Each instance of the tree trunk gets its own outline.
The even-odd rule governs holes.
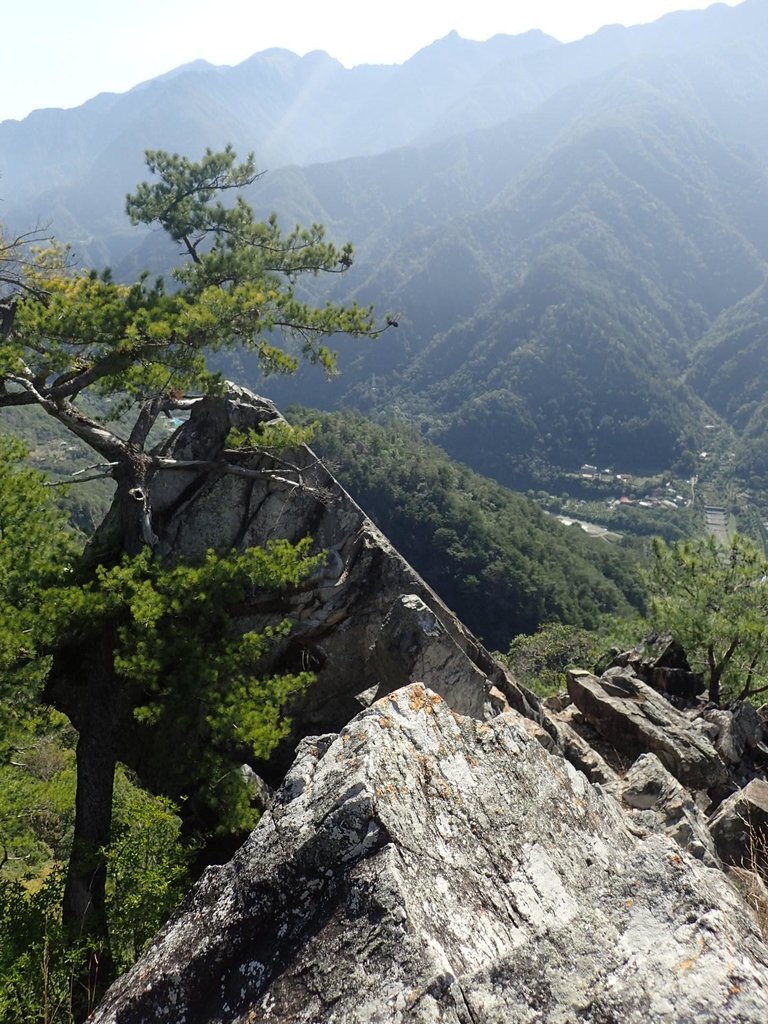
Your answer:
[[[74,940],[83,943],[84,961],[80,975],[73,978],[72,999],[75,1020],[83,1021],[111,982],[113,972],[110,952],[105,903],[106,869],[105,851],[110,838],[114,776],[116,763],[115,746],[110,730],[104,731],[89,728],[80,732],[76,750],[77,777],[74,837],[65,886],[62,913],[63,924]]]
[[[77,778],[73,845],[66,876],[61,919],[71,939],[82,951],[81,969],[72,980],[72,1001],[75,1021],[83,1021],[113,978],[106,914],[106,850],[110,840],[114,778],[121,734],[126,727],[126,709],[129,696],[113,668],[115,634],[108,628],[99,637],[78,638],[55,654],[45,698],[66,715],[78,733],[76,752]]]
[[[721,665],[718,664],[715,657],[714,647],[710,644],[707,648],[707,659],[709,676],[708,689],[708,695],[709,701],[719,707],[720,695],[720,679],[722,671]]]
[[[720,686],[722,671],[719,666],[711,671],[710,675],[708,691],[708,698],[711,703],[719,707],[720,704],[721,692]]]

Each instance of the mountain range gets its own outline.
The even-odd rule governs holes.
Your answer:
[[[47,110],[0,124],[0,179],[5,223],[24,228],[42,220],[73,246],[85,265],[111,265],[118,277],[131,280],[143,267],[164,272],[175,256],[156,235],[132,230],[123,212],[124,193],[144,176],[143,149],[162,148],[194,155],[230,143],[268,171],[247,194],[258,212],[278,211],[282,221],[323,222],[335,240],[356,242],[356,265],[330,289],[333,299],[352,297],[392,313],[399,325],[374,343],[339,340],[339,376],[328,382],[311,367],[290,380],[260,381],[248,363],[225,369],[278,400],[327,408],[352,405],[370,414],[403,414],[456,457],[509,485],[528,486],[547,465],[567,469],[592,461],[640,473],[666,468],[704,447],[706,425],[723,424],[734,432],[738,466],[768,476],[766,319],[768,299],[768,0],[746,0],[738,6],[677,13],[637,28],[608,27],[576,43],[562,44],[538,31],[476,43],[451,33],[400,65],[345,68],[326,54],[267,50],[230,69],[195,61],[121,95],[102,94],[75,110]]]

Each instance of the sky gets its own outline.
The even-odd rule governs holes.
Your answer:
[[[31,110],[43,107],[75,107],[101,92],[124,92],[135,85],[200,57],[213,64],[233,65],[266,48],[281,47],[302,55],[312,50],[324,50],[348,67],[367,63],[400,64],[423,47],[455,30],[464,38],[484,41],[499,32],[512,35],[538,28],[565,43],[585,37],[607,24],[633,25],[652,21],[673,10],[708,8],[710,0],[446,0],[188,0],[33,0],[3,5],[0,62],[0,119],[25,117]],[[726,0],[728,6],[736,6],[739,0]]]

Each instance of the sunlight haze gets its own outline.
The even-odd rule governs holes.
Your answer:
[[[281,47],[302,55],[312,50],[324,50],[348,67],[364,63],[401,64],[420,49],[455,29],[462,37],[482,41],[498,33],[514,35],[537,28],[565,43],[578,39],[609,23],[629,25],[649,22],[673,10],[706,8],[706,0],[589,0],[575,5],[571,0],[445,2],[437,5],[392,0],[387,5],[353,0],[298,0],[283,6],[251,0],[135,0],[130,4],[106,4],[101,0],[76,0],[66,5],[57,0],[42,0],[34,4],[8,6],[3,18],[4,51],[0,74],[0,119],[22,118],[36,108],[77,106],[101,92],[122,92],[187,62],[201,58],[213,64],[236,64],[264,49]]]

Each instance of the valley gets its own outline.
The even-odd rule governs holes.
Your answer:
[[[378,70],[352,103],[357,72],[335,70],[307,107],[301,84],[323,59],[264,55],[215,78],[214,109],[244,112],[243,100],[264,80],[301,114],[291,137],[259,120],[192,120],[191,97],[213,80],[202,66],[105,103],[0,125],[0,158],[5,219],[15,226],[44,218],[85,265],[111,265],[118,279],[131,280],[141,267],[164,273],[174,250],[156,234],[132,230],[121,210],[123,193],[139,179],[142,146],[168,143],[169,126],[145,120],[147,109],[179,116],[172,135],[188,151],[226,139],[269,170],[246,193],[258,211],[280,210],[281,221],[323,222],[334,239],[355,241],[355,264],[332,287],[332,298],[370,302],[399,323],[377,342],[338,340],[338,374],[328,381],[319,367],[303,366],[293,378],[265,377],[246,355],[222,364],[223,372],[286,405],[357,409],[372,417],[399,415],[457,459],[511,488],[561,494],[578,465],[617,466],[630,475],[673,474],[690,480],[710,445],[712,425],[731,434],[732,465],[718,467],[731,489],[750,489],[761,520],[767,517],[768,461],[765,421],[768,242],[768,107],[766,6],[761,0],[748,0],[734,8],[677,15],[634,29],[604,31],[566,47],[535,34],[482,47],[448,36],[400,67]],[[35,153],[52,124],[63,139],[57,170],[44,185],[34,167]],[[75,123],[90,125],[75,156]],[[398,124],[396,103],[408,104],[409,120]],[[324,106],[335,118],[315,116]]]

